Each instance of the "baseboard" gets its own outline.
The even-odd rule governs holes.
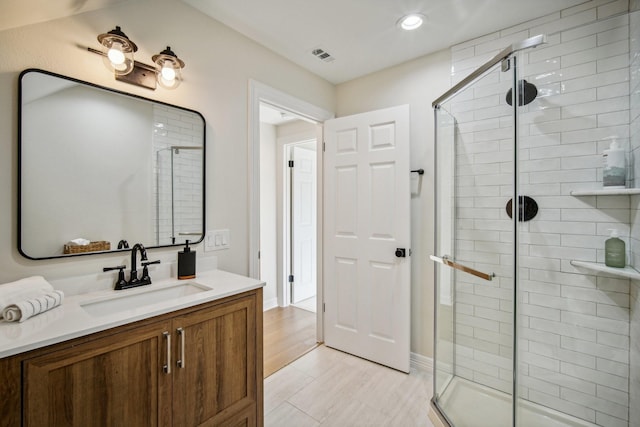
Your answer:
[[[412,352],[410,355],[410,365],[417,370],[427,372],[433,372],[433,360],[432,358],[415,353]]]
[[[275,297],[268,300],[264,300],[263,303],[263,311],[266,311],[270,309],[278,307],[278,304],[277,297]]]

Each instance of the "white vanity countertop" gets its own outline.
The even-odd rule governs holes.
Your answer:
[[[0,358],[6,357],[68,340],[162,314],[208,302],[262,287],[264,283],[258,280],[218,270],[201,271],[195,279],[180,281],[174,278],[155,281],[150,285],[120,291],[104,290],[65,297],[61,306],[31,318],[22,323],[7,322],[0,320]],[[102,315],[91,315],[81,307],[82,303],[112,296],[123,296],[127,293],[144,293],[152,289],[165,287],[178,282],[194,283],[208,290],[164,301]]]

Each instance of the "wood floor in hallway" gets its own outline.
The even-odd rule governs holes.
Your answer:
[[[316,339],[316,314],[293,306],[277,307],[264,312],[263,322],[264,338],[264,374],[265,378],[292,362],[317,346]]]

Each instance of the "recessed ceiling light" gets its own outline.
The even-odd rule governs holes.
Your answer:
[[[402,29],[407,30],[414,30],[418,28],[423,24],[424,20],[424,15],[417,13],[413,14],[410,14],[403,17],[398,21],[398,23]]]

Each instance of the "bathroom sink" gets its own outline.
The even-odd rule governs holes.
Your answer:
[[[81,307],[89,314],[93,316],[103,316],[115,313],[134,309],[166,301],[173,301],[178,298],[187,296],[211,290],[211,288],[190,282],[165,285],[155,286],[153,285],[119,291],[114,291],[114,295],[110,295],[87,301],[80,303]]]

